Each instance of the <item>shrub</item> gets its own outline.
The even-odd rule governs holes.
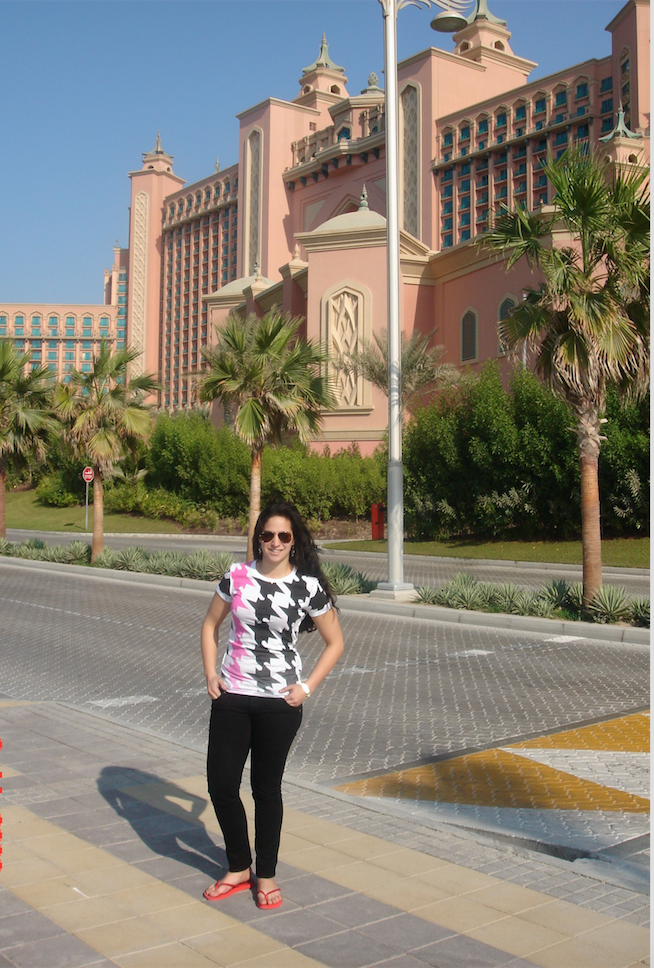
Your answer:
[[[366,579],[364,575],[345,564],[330,562],[322,562],[321,567],[335,595],[354,595],[369,592],[377,584]]]
[[[630,602],[630,619],[633,625],[650,628],[650,599],[646,597],[642,598],[632,598]]]
[[[70,491],[64,479],[61,474],[57,472],[43,476],[36,488],[36,496],[40,503],[47,506],[58,507],[71,507],[80,504],[80,496]]]
[[[566,404],[554,397],[532,373],[519,368],[513,374],[509,390],[504,390],[497,365],[489,362],[478,376],[470,373],[423,408],[416,411],[406,428],[404,446],[406,523],[412,537],[450,537],[454,535],[509,536],[516,531],[524,538],[571,538],[580,532],[580,476],[573,417]],[[603,496],[602,521],[605,531],[633,533],[649,528],[649,411],[647,403],[622,407],[614,390],[608,394],[606,436],[600,455],[600,489]]]

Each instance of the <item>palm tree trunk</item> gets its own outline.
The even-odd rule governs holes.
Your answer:
[[[580,455],[581,483],[582,554],[583,566],[583,607],[587,609],[595,594],[602,585],[600,506],[598,472],[598,455],[588,453],[581,450]]]
[[[91,556],[92,563],[102,552],[104,544],[103,531],[103,482],[101,470],[96,466],[94,469],[95,474],[93,482],[93,532]]]
[[[0,460],[0,538],[6,538],[6,461],[4,458]]]
[[[253,447],[252,451],[249,518],[247,554],[247,560],[252,561],[254,557],[253,540],[254,529],[260,513],[261,493],[261,471],[262,449]]]

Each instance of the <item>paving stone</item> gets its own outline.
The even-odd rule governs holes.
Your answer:
[[[107,961],[87,945],[72,935],[63,934],[44,940],[32,941],[7,949],[3,952],[9,963],[17,968],[86,968],[86,966],[94,966]]]
[[[322,963],[330,968],[365,968],[396,956],[397,952],[385,945],[379,943],[355,931],[348,931],[343,933],[297,946],[297,950],[308,957]]]
[[[412,955],[437,968],[497,968],[501,968],[514,958],[506,953],[463,935],[458,935],[425,947],[412,950]]]

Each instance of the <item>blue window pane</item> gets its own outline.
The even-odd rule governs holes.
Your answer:
[[[613,98],[609,98],[602,101],[601,106],[601,113],[604,114],[609,113],[613,111]]]
[[[515,121],[525,120],[526,116],[526,105],[521,105],[516,108],[515,113]]]
[[[84,372],[90,372],[91,370],[91,364],[89,363],[83,363],[81,368],[83,373]]]
[[[501,112],[496,116],[496,120],[495,124],[496,128],[501,128],[506,126],[507,122],[507,117],[506,112]]]
[[[540,98],[535,101],[534,110],[534,114],[539,114],[545,112],[546,108],[546,102],[545,98]]]
[[[613,87],[613,80],[612,76],[602,78],[601,85],[601,93],[605,93],[609,91],[612,91]]]
[[[565,106],[567,102],[567,95],[565,91],[561,91],[556,93],[555,100],[555,106],[558,107]]]

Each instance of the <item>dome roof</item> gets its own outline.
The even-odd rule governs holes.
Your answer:
[[[378,213],[371,211],[368,206],[366,189],[364,184],[361,196],[359,208],[356,212],[350,212],[331,218],[316,228],[311,234],[315,236],[330,233],[357,230],[386,228],[386,219]]]
[[[236,279],[220,288],[217,293],[221,295],[228,294],[242,294],[246,288],[256,283],[258,287],[267,288],[275,284],[274,282],[261,275],[259,271],[254,274],[249,276]]]

